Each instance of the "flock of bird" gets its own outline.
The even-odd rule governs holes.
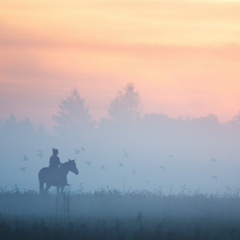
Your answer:
[[[84,147],[80,147],[82,148],[75,148],[75,155],[79,155],[82,152],[86,151],[86,148]],[[42,159],[43,155],[43,151],[39,150],[36,152],[36,156],[40,159]],[[127,158],[129,157],[129,153],[125,150],[123,150],[123,157]],[[92,167],[92,165],[91,161],[88,160],[84,162],[88,167]],[[121,161],[118,162],[118,167],[121,168],[125,167],[124,166],[123,162]],[[29,159],[26,154],[21,161],[25,161],[23,162],[29,161]],[[218,179],[219,178],[215,175],[212,175],[211,178],[212,180],[217,181]],[[161,165],[158,168],[162,170],[163,173],[165,170],[165,166]],[[211,158],[210,161],[215,163],[219,163],[218,162],[215,158]],[[19,169],[23,172],[27,171],[26,170],[26,167],[22,167]],[[101,170],[105,170],[106,169],[105,165],[101,165],[100,168]],[[136,170],[134,169],[131,170],[132,175],[134,175],[136,174]],[[171,154],[167,157],[171,158],[175,157]],[[230,187],[226,186],[226,189],[229,190],[229,188]],[[145,181],[145,183],[150,183],[147,181]]]

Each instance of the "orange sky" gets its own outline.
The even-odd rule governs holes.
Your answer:
[[[221,121],[231,120],[240,109],[240,1],[207,0],[203,1],[187,0],[164,0],[57,0],[16,0],[8,1],[0,0],[0,120],[14,113],[21,118],[28,117],[33,121],[50,123],[52,115],[57,113],[59,102],[68,95],[73,88],[78,89],[92,115],[97,118],[106,116],[106,110],[110,102],[116,95],[117,91],[122,89],[129,81],[134,83],[141,97],[144,112],[150,112],[163,113],[173,117],[182,116],[204,116],[210,113],[216,114]]]

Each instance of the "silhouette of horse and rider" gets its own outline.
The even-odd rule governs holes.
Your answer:
[[[39,183],[39,187],[40,193],[43,193],[48,191],[51,186],[57,186],[57,190],[58,194],[60,189],[61,192],[62,193],[65,187],[69,185],[67,181],[67,175],[69,171],[70,171],[78,175],[79,172],[76,166],[76,164],[75,160],[70,160],[70,158],[67,162],[63,163],[60,162],[60,158],[58,156],[58,149],[53,148],[52,151],[52,155],[50,158],[49,163],[49,167],[45,167],[40,170],[38,174]],[[46,188],[45,186],[46,183]]]

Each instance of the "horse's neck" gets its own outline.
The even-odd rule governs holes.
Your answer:
[[[65,174],[67,175],[69,171],[63,164],[60,168],[64,173]]]

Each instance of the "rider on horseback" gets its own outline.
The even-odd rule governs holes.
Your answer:
[[[58,168],[63,164],[60,162],[60,158],[58,156],[58,149],[52,148],[52,156],[50,157],[49,164],[49,168],[51,169],[53,174],[55,173],[59,173],[59,170],[63,171],[61,170],[63,169]],[[66,185],[66,186],[70,185],[67,183],[67,177],[65,177]]]
[[[58,156],[58,149],[52,148],[52,151],[53,153],[51,157],[50,156],[49,167],[53,169],[53,168],[56,169],[61,165],[60,158]]]

